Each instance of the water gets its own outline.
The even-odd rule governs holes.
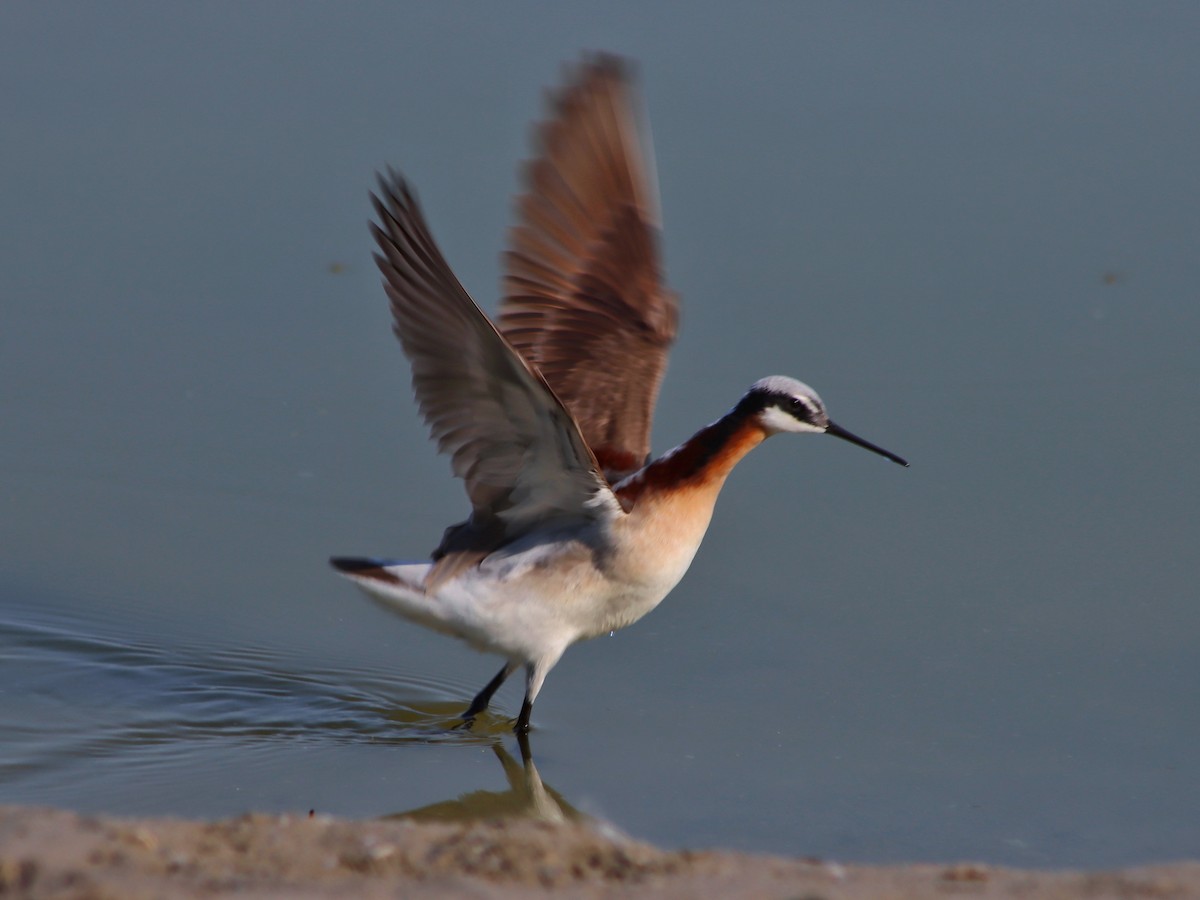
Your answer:
[[[0,634],[0,801],[118,812],[215,816],[262,809],[377,815],[487,815],[501,809],[592,815],[665,846],[720,846],[867,861],[968,858],[1030,866],[1111,865],[1194,856],[1200,831],[1195,489],[1191,487],[1199,304],[1197,12],[1189,6],[848,7],[594,11],[524,6],[503,15],[364,4],[351,8],[127,6],[118,14],[17,5],[0,10],[0,76],[9,89],[0,186]],[[461,489],[425,438],[369,255],[365,195],[374,169],[398,163],[418,184],[435,232],[464,283],[490,309],[514,179],[542,88],[583,47],[607,47],[639,59],[658,158],[670,283],[683,294],[683,327],[661,397],[654,446],[662,452],[721,414],[759,376],[782,371],[815,385],[838,422],[914,462],[907,471],[837,441],[776,438],[734,474],[692,571],[658,611],[633,628],[572,649],[550,677],[534,714],[536,771],[523,770],[503,719],[520,708],[517,682],[498,694],[499,712],[473,734],[445,727],[499,664],[386,615],[329,572],[329,554],[422,554],[466,508]]]

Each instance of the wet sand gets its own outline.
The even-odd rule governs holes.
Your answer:
[[[663,851],[590,822],[551,823],[518,819],[468,823],[437,823],[400,820],[348,821],[325,816],[252,815],[212,822],[157,818],[132,819],[15,807],[0,807],[0,896],[85,898],[304,897],[494,897],[559,896],[597,898],[635,895],[649,897],[911,898],[922,897],[1123,898],[1200,897],[1200,861],[1107,872],[1032,872],[964,863],[876,867],[712,851]]]

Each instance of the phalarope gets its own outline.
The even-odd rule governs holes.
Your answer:
[[[412,364],[415,396],[441,452],[451,455],[454,474],[464,479],[472,510],[468,521],[449,527],[428,563],[335,557],[330,563],[377,600],[410,620],[505,658],[504,667],[474,698],[462,717],[468,722],[485,709],[505,678],[524,665],[527,687],[515,730],[523,736],[544,678],[570,645],[630,625],[654,609],[685,574],[706,532],[719,491],[736,462],[768,436],[782,432],[831,434],[905,465],[905,460],[833,424],[814,390],[793,378],[773,376],[758,380],[729,412],[659,459],[650,462],[649,434],[655,400],[677,326],[678,298],[662,284],[658,248],[658,204],[649,152],[643,152],[631,76],[622,60],[602,55],[585,61],[552,104],[552,117],[538,128],[539,158],[529,165],[506,260],[505,295],[496,326],[473,301],[445,261],[404,178],[389,169],[372,198],[378,222],[371,225],[396,334]]]

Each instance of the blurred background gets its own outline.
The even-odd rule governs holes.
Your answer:
[[[0,167],[0,802],[216,817],[255,808],[377,817],[505,789],[506,720],[520,709],[519,678],[498,695],[498,714],[472,735],[444,727],[499,664],[378,610],[326,567],[329,554],[423,557],[468,507],[419,419],[370,253],[367,193],[376,170],[395,164],[415,182],[444,253],[483,308],[493,310],[517,170],[548,89],[583,50],[606,49],[636,60],[657,156],[668,280],[682,294],[682,328],[661,395],[653,445],[662,453],[723,413],[757,377],[782,372],[814,385],[838,422],[912,461],[908,471],[836,440],[778,438],[751,455],[731,477],[692,571],[657,611],[631,629],[568,651],[538,700],[532,745],[538,773],[564,804],[664,846],[716,846],[865,861],[973,859],[1027,866],[1099,866],[1193,857],[1200,838],[1200,740],[1195,476],[1200,264],[1200,9],[1192,4],[556,4],[276,3],[9,3],[0,8],[0,77],[6,99]]]

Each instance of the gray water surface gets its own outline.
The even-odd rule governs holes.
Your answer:
[[[521,807],[532,795],[667,846],[718,846],[865,861],[972,859],[1029,866],[1105,866],[1194,856],[1200,841],[1200,671],[1195,456],[1200,282],[1200,9],[1182,4],[655,6],[649,9],[368,4],[242,4],[0,7],[0,80],[9,99],[0,149],[0,802],[198,816],[309,808],[340,815],[465,815]],[[492,310],[511,197],[543,89],[585,48],[619,51],[638,60],[658,159],[669,281],[683,296],[683,327],[661,395],[654,445],[662,453],[723,413],[757,377],[784,372],[814,385],[838,422],[913,461],[907,471],[836,440],[778,437],[751,455],[732,476],[692,571],[654,614],[623,633],[573,648],[550,676],[534,715],[536,773],[522,770],[506,724],[521,702],[515,681],[475,733],[447,727],[499,663],[381,612],[327,569],[329,554],[423,555],[467,508],[462,490],[426,437],[370,258],[366,195],[374,171],[394,163],[415,181],[443,250],[480,304]]]

